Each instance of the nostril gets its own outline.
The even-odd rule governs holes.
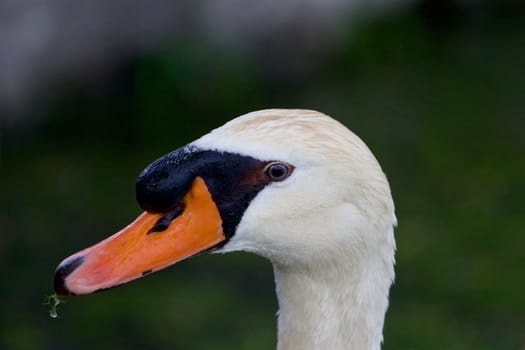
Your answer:
[[[84,256],[79,256],[74,258],[63,263],[56,269],[54,279],[54,287],[55,291],[58,295],[63,296],[72,294],[67,288],[65,284],[65,279],[74,271],[84,262]]]

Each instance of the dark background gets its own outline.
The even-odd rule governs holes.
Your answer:
[[[199,256],[119,288],[85,297],[69,298],[56,319],[50,319],[44,300],[52,291],[52,274],[60,259],[95,242],[127,225],[141,211],[134,200],[134,180],[143,167],[159,156],[189,142],[242,113],[270,107],[314,108],[337,118],[365,140],[380,161],[391,182],[398,217],[396,282],[391,291],[391,306],[386,318],[384,349],[525,349],[525,254],[525,36],[524,7],[521,1],[404,1],[367,8],[331,1],[316,6],[282,2],[255,3],[204,1],[184,6],[165,1],[116,3],[109,9],[99,0],[65,8],[65,1],[53,0],[44,8],[34,2],[0,4],[0,35],[4,38],[0,53],[1,148],[0,157],[0,294],[1,298],[0,339],[1,349],[274,349],[277,310],[271,265],[261,258],[244,253]]]

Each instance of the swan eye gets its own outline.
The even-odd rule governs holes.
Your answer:
[[[272,181],[281,181],[285,179],[290,175],[291,171],[291,167],[288,165],[284,163],[278,162],[271,162],[266,166],[264,171],[267,177]]]

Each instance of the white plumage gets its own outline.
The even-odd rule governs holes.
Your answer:
[[[269,185],[254,199],[244,214],[234,236],[219,252],[248,251],[268,258],[274,266],[276,289],[280,307],[278,319],[278,350],[300,349],[336,350],[341,349],[371,350],[380,348],[384,317],[388,304],[388,290],[394,278],[394,256],[395,246],[393,228],[396,223],[393,203],[388,182],[377,161],[368,148],[358,137],[337,121],[316,111],[300,110],[270,109],[250,113],[235,119],[194,142],[200,148],[240,153],[261,159],[277,159],[291,163],[296,167],[293,175],[285,181]]]

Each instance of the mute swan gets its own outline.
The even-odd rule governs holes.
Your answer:
[[[60,295],[81,295],[116,286],[158,270],[203,251],[220,252],[249,251],[269,259],[273,265],[279,306],[278,323],[278,349],[360,350],[381,349],[384,316],[388,305],[388,292],[394,277],[394,260],[395,244],[393,231],[396,221],[389,185],[378,163],[368,148],[358,137],[337,121],[316,111],[302,110],[270,109],[249,113],[233,120],[195,141],[156,160],[141,173],[136,184],[136,198],[145,212],[126,228],[97,244],[81,251],[62,261],[55,273],[55,290]]]

